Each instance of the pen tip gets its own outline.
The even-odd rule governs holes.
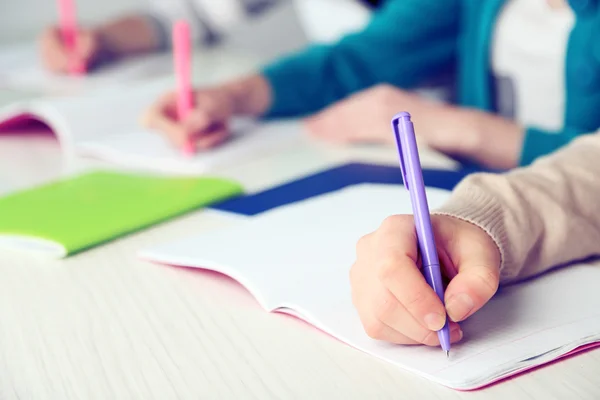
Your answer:
[[[447,358],[449,358],[449,350],[446,351]]]

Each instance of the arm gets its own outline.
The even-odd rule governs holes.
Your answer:
[[[92,68],[100,64],[131,54],[150,52],[160,48],[160,38],[153,24],[148,18],[141,15],[130,15],[95,27],[79,30],[77,34],[78,54],[83,64]],[[46,68],[58,73],[67,72],[69,63],[69,51],[64,45],[59,27],[50,27],[41,34],[40,43],[42,60]]]
[[[495,169],[502,170],[529,165],[538,158],[551,153],[566,145],[585,132],[581,129],[567,128],[557,132],[552,132],[530,127],[523,126],[515,122],[492,113],[473,109],[454,107],[443,105],[437,108],[449,111],[441,114],[435,114],[431,111],[426,114],[424,119],[417,119],[418,123],[434,124],[437,120],[444,122],[436,125],[437,129],[425,130],[420,129],[421,134],[425,134],[428,145],[441,152],[465,157],[483,166]]]
[[[494,239],[501,253],[501,281],[506,282],[525,278],[538,274],[558,265],[600,254],[600,213],[597,206],[600,192],[600,133],[579,138],[563,150],[535,162],[530,167],[518,169],[502,175],[488,174],[476,174],[468,177],[458,185],[448,203],[435,213],[453,216],[470,222],[482,228]]]
[[[161,47],[161,38],[154,24],[146,17],[142,15],[129,15],[99,26],[93,30],[99,39],[102,55],[112,58],[117,58],[129,55],[155,51]]]
[[[148,21],[153,24],[158,35],[161,49],[169,48],[171,44],[171,27],[177,20],[186,19],[190,25],[193,38],[198,43],[209,45],[213,44],[233,31],[237,26],[245,21],[265,13],[284,0],[159,0],[153,0],[153,7],[147,17]]]
[[[243,20],[262,13],[277,4],[279,0],[223,0],[207,3],[179,0],[154,0],[151,10],[148,14],[129,15],[99,26],[93,30],[99,39],[103,57],[116,58],[134,54],[163,50],[170,48],[172,40],[171,33],[171,27],[178,19],[184,19],[189,22],[194,40],[205,44],[211,44],[221,37],[225,35]]]
[[[347,36],[335,45],[317,45],[283,59],[265,68],[263,72],[272,89],[272,101],[266,117],[294,116],[313,112],[354,92],[379,83],[386,83],[405,88],[413,87],[440,73],[450,66],[455,55],[458,32],[458,0],[388,0],[375,14],[369,25],[361,32]]]

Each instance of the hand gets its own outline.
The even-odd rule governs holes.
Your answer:
[[[358,142],[395,143],[390,124],[391,119],[398,111],[410,111],[417,135],[430,147],[446,154],[467,157],[492,168],[509,168],[517,166],[523,139],[523,129],[513,122],[489,113],[439,103],[389,85],[379,85],[351,96],[306,119],[307,130],[314,136],[339,143]]]
[[[453,217],[433,215],[432,222],[439,257],[443,272],[450,282],[445,292],[445,307],[425,280],[419,268],[418,248],[413,216],[403,215],[388,217],[376,231],[361,238],[357,245],[357,259],[350,272],[350,277],[353,301],[367,334],[375,339],[401,344],[423,344],[438,347],[439,341],[436,332],[443,327],[447,314],[450,319],[451,342],[456,342],[462,338],[462,331],[457,323],[471,316],[495,294],[499,284],[500,252],[492,238],[477,226]]]
[[[49,70],[56,73],[64,73],[69,72],[69,68],[71,56],[64,45],[61,33],[58,28],[52,27],[44,32],[40,38],[40,47],[42,60],[45,67]],[[90,67],[99,59],[102,52],[101,40],[99,34],[92,30],[80,30],[77,34],[77,47],[76,52],[79,60],[86,68]]]
[[[389,85],[378,85],[355,94],[346,99],[334,104],[323,111],[306,119],[307,128],[312,135],[336,142],[362,142],[395,143],[390,123],[394,115],[401,111],[407,111],[411,113],[412,120],[415,125],[417,135],[425,140],[429,146],[446,153],[456,153],[467,147],[473,139],[464,134],[465,111],[461,109],[434,102],[418,95]]]
[[[270,86],[262,76],[257,75],[224,85],[195,91],[194,96],[194,108],[183,122],[179,120],[177,114],[177,93],[171,92],[164,95],[152,106],[147,110],[143,117],[143,124],[148,128],[157,130],[164,134],[173,144],[179,148],[192,144],[195,149],[206,149],[214,147],[225,141],[230,135],[229,124],[232,117],[236,115],[258,116],[265,112],[270,102]]]
[[[375,143],[393,143],[394,139],[391,130],[390,121],[397,112],[412,108],[408,108],[416,96],[388,85],[378,85],[355,94],[330,106],[324,110],[304,120],[309,134],[315,137],[336,143],[368,142]]]
[[[182,148],[190,144],[195,150],[212,148],[224,142],[230,136],[229,121],[233,115],[234,109],[233,99],[226,89],[219,87],[210,89],[197,90],[194,95],[194,108],[183,121],[179,121],[177,113],[177,92],[170,92],[161,97],[145,114],[143,122],[146,127],[157,130],[164,134],[175,147]]]

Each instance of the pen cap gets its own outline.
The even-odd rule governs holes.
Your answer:
[[[76,17],[75,4],[74,0],[58,0],[59,21],[62,39],[68,47],[72,47],[75,45],[76,27]]]
[[[405,187],[409,190],[420,251],[424,267],[436,265],[440,265],[435,245],[435,241],[432,229],[429,209],[414,129],[409,112],[402,112],[395,115],[392,121],[392,126],[396,141]]]
[[[189,24],[184,20],[180,20],[174,23],[172,35],[173,39],[173,51],[175,74],[177,85],[177,110],[179,120],[184,119],[193,108],[193,104],[191,82],[191,36]]]

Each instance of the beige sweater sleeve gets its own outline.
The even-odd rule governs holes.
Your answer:
[[[449,215],[466,220],[481,227],[494,239],[502,255],[501,280],[504,283],[521,279],[543,272],[554,266],[600,254],[600,132],[578,138],[566,147],[549,156],[540,159],[530,166],[502,174],[475,174],[466,178],[457,186],[448,202],[434,213]]]

